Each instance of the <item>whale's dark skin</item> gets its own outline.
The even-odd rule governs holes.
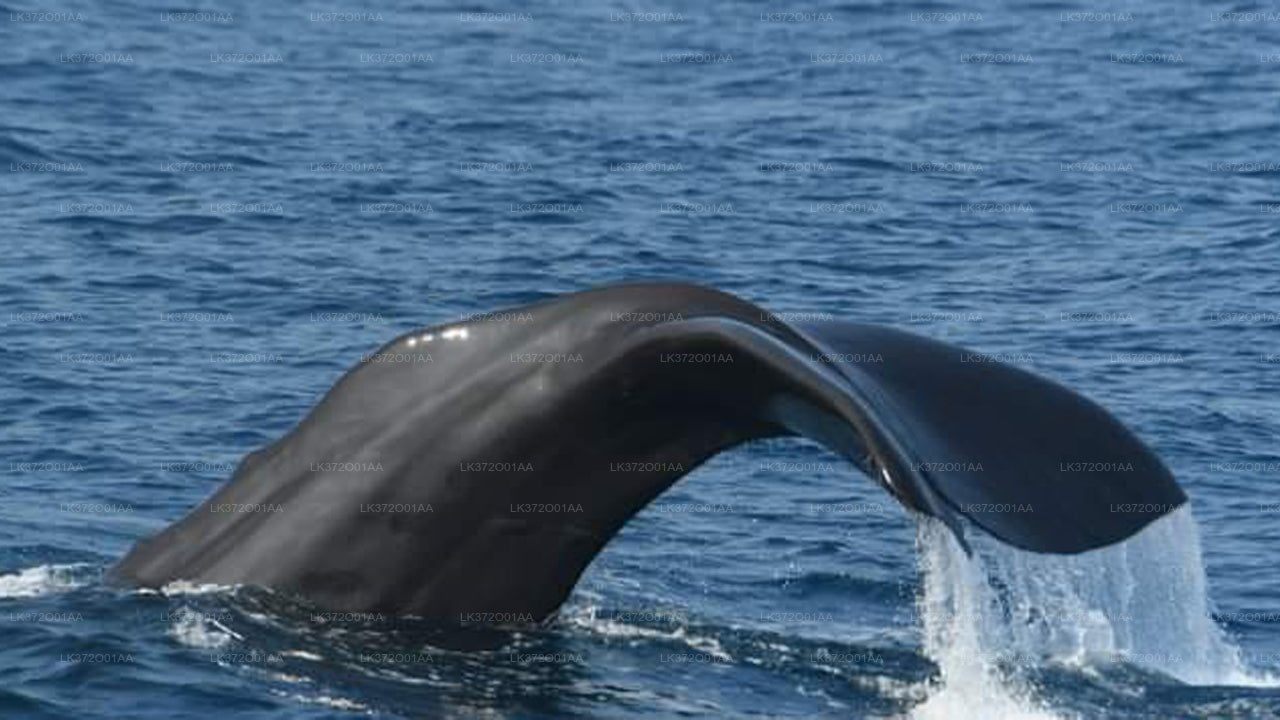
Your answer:
[[[1012,546],[1039,552],[1077,553],[1123,540],[1187,499],[1154,453],[1100,406],[1048,380],[950,345],[889,328],[836,322],[789,324],[730,294],[682,283],[611,286],[405,335],[360,362],[290,434],[243,459],[232,480],[187,516],[135,547],[109,574],[117,582],[156,587],[174,581],[260,585],[298,594],[321,608],[418,616],[447,622],[496,615],[541,619],[555,613],[591,560],[630,517],[705,459],[748,439],[793,434],[808,436],[847,456],[911,511],[940,518],[962,538],[966,520]],[[650,471],[627,470],[625,463],[649,463]],[[275,511],[244,512],[245,504]]]

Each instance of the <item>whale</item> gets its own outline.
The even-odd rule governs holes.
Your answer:
[[[784,436],[809,437],[848,459],[856,471],[884,488],[907,512],[944,522],[967,551],[973,532],[1030,552],[1075,554],[1120,542],[1188,500],[1158,456],[1102,406],[1044,377],[987,355],[892,327],[848,322],[817,314],[780,315],[718,289],[683,283],[634,283],[595,288],[412,331],[361,357],[297,426],[272,444],[246,455],[228,482],[178,521],[138,543],[106,573],[115,584],[156,588],[175,582],[266,587],[329,610],[409,616],[450,623],[491,619],[541,622],[553,617],[591,561],[635,514],[710,457],[752,440]]]

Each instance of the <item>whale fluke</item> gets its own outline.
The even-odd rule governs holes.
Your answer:
[[[1077,553],[1124,540],[1187,499],[1155,454],[1100,406],[1044,378],[954,346],[885,327],[838,322],[788,323],[733,295],[693,285],[643,283],[587,291],[402,335],[348,371],[294,431],[244,459],[230,482],[181,520],[136,546],[109,574],[117,581],[154,587],[176,580],[261,585],[301,595],[322,608],[419,616],[443,621],[543,619],[557,610],[591,560],[632,516],[706,458],[751,439],[792,434],[813,438],[847,457],[909,509],[941,519],[962,539],[969,522],[1012,546],[1038,552]]]

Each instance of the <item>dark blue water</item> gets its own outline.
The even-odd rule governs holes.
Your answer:
[[[758,3],[480,5],[227,3],[200,5],[70,1],[0,8],[0,408],[0,715],[6,718],[343,717],[1020,717],[1270,717],[1280,713],[1280,575],[1276,575],[1280,360],[1277,205],[1280,21],[1246,6],[1118,8],[1047,2],[974,8],[941,3],[774,6]],[[499,651],[440,651],[413,624],[328,618],[259,590],[175,588],[149,595],[103,588],[98,575],[134,541],[164,526],[218,486],[241,456],[286,432],[361,355],[413,327],[614,281],[661,278],[711,283],[779,312],[804,312],[899,326],[1011,359],[1102,401],[1167,459],[1191,497],[1196,522],[1179,513],[1124,547],[1074,561],[1038,559],[988,547],[977,567],[836,457],[800,440],[757,445],[716,458],[640,515],[593,565],[557,625],[499,638]]]

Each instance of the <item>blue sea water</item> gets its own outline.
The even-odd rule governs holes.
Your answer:
[[[0,718],[676,717],[1273,717],[1280,714],[1280,580],[1276,568],[1280,359],[1279,210],[1280,21],[1264,7],[1182,3],[1099,7],[1076,3],[662,3],[657,7],[600,2],[495,5],[222,3],[205,5],[72,1],[0,7],[0,489]],[[800,439],[758,444],[717,457],[638,516],[596,561],[553,627],[501,636],[501,650],[468,653],[436,649],[409,623],[337,622],[262,590],[177,587],[147,595],[103,587],[98,576],[136,540],[162,528],[220,485],[241,456],[288,431],[358,357],[405,330],[610,282],[675,278],[718,286],[773,309],[898,326],[1003,357],[1079,390],[1113,410],[1163,456],[1191,497],[1191,506],[1122,546],[1077,559],[1034,558],[989,545],[971,561],[934,527],[921,526],[842,460]]]

